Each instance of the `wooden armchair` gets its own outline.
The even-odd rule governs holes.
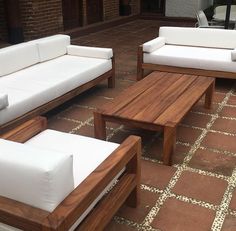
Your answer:
[[[83,220],[75,230],[98,231],[104,229],[116,212],[124,202],[133,207],[137,206],[139,199],[140,171],[140,153],[141,145],[140,138],[134,136],[130,136],[115,150],[80,184],[51,212],[48,212],[17,201],[0,196],[0,222],[23,230],[42,230],[46,231],[57,230],[70,230],[73,225],[81,216],[91,204],[95,200],[118,173],[123,172],[114,187],[108,192],[104,196]],[[46,129],[46,120],[41,117],[36,117],[13,130],[0,136],[0,138],[23,143],[42,131]]]

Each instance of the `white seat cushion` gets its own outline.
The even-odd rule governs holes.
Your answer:
[[[171,45],[166,45],[162,47],[151,53],[144,53],[144,63],[149,63],[156,64],[173,66],[180,67],[194,68],[208,70],[224,71],[231,72],[236,72],[236,67],[235,63],[231,59],[231,50],[211,48],[195,47],[179,46]]]
[[[0,110],[0,124],[3,124],[24,114],[72,90],[94,79],[112,69],[112,64],[111,60],[64,55],[58,58],[42,63],[36,65],[7,76],[1,77],[0,80],[0,92],[8,93],[9,107]]]
[[[0,195],[9,198],[13,199],[50,212],[54,210],[69,193],[73,191],[74,187],[74,180],[72,168],[73,166],[73,157],[69,152],[65,152],[49,150],[41,148],[37,148],[19,143],[0,139],[0,186]]]
[[[10,74],[30,66],[39,62],[39,58],[37,46],[35,44],[29,43],[20,43],[22,44],[15,45],[0,49],[0,77],[6,75]]]

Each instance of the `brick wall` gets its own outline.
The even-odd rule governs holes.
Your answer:
[[[3,0],[0,0],[0,40],[6,41],[7,39],[7,33],[6,18],[4,8]]]
[[[103,11],[104,15],[104,21],[107,20],[113,19],[118,17],[119,15],[119,0],[104,0],[103,7],[104,5],[104,13]]]
[[[62,0],[19,0],[21,18],[25,40],[29,40],[50,35],[63,31]],[[103,21],[114,19],[119,17],[119,0],[103,0]],[[5,0],[0,0],[0,40],[7,40],[7,34],[6,19],[4,11],[3,2]],[[140,14],[140,0],[131,0],[132,14]],[[83,25],[87,25],[86,6],[86,0],[83,0]]]
[[[131,0],[131,10],[132,14],[139,14],[140,12],[140,0]]]
[[[26,40],[28,40],[46,36],[54,34],[63,31],[62,7],[61,0],[20,0],[20,6],[22,22],[23,27],[24,31],[24,36]]]

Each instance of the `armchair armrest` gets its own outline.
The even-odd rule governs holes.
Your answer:
[[[143,51],[149,53],[150,53],[161,47],[165,45],[165,38],[163,37],[158,37],[143,44]]]
[[[235,49],[231,51],[231,57],[232,61],[236,61],[236,49]]]
[[[78,56],[91,57],[95,58],[110,59],[113,57],[113,52],[111,48],[106,48],[90,47],[84,46],[71,45],[67,46],[67,54],[70,55]]]

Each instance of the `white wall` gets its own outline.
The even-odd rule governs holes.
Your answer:
[[[211,5],[213,4],[213,0],[198,0],[198,9],[202,9],[203,10],[207,8]]]
[[[213,0],[166,0],[166,10],[165,15],[169,17],[186,17],[195,18],[195,12],[200,9],[206,9],[207,7],[211,5]]]

